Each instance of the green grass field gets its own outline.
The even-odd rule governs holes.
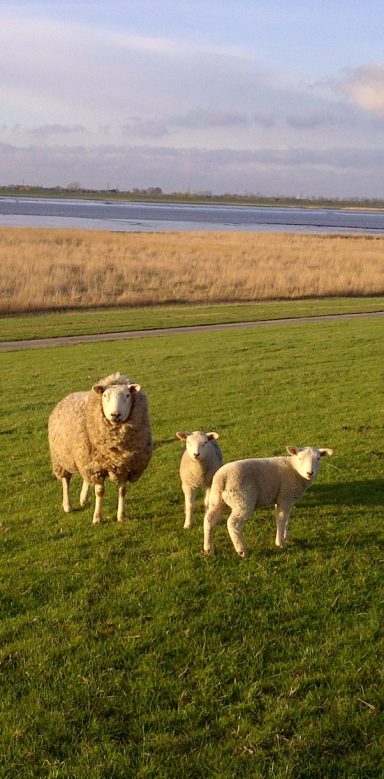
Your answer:
[[[143,308],[123,308],[80,311],[46,313],[38,315],[32,314],[0,317],[0,341],[30,339],[71,335],[126,331],[137,329],[147,329],[208,324],[220,322],[233,322],[321,315],[326,314],[383,311],[384,307],[384,297],[343,298],[317,299],[295,301],[278,301],[224,305],[189,306],[185,305],[159,306]]]
[[[1,426],[0,592],[1,608],[0,676],[1,680],[0,777],[119,779],[234,778],[371,778],[383,776],[383,626],[384,574],[383,504],[384,500],[383,323],[372,319],[208,333],[0,354],[2,383]],[[119,369],[141,383],[148,393],[156,448],[149,469],[127,495],[128,523],[119,527],[113,519],[117,501],[115,484],[107,487],[105,525],[92,526],[92,506],[65,516],[60,509],[61,489],[50,473],[46,428],[52,406],[69,391],[89,388],[99,377]],[[275,549],[273,511],[259,511],[244,529],[251,556],[243,561],[235,555],[224,521],[216,531],[216,558],[202,556],[202,500],[197,504],[195,528],[183,531],[183,501],[177,472],[181,449],[174,432],[187,428],[218,429],[225,460],[284,453],[286,443],[332,446],[335,457],[324,460],[317,482],[294,509],[289,550]]]

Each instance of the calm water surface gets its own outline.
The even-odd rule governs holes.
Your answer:
[[[371,234],[384,234],[384,211],[372,211],[339,209],[261,207],[249,206],[174,204],[56,199],[44,198],[0,197],[0,226],[29,227],[58,227],[129,232],[177,231],[198,230],[235,231],[285,231],[310,233]]]

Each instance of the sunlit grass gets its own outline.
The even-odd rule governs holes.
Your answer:
[[[260,321],[269,319],[310,317],[324,315],[372,312],[384,310],[384,297],[331,298],[288,301],[267,301],[256,303],[243,303],[211,305],[168,305],[144,307],[127,307],[64,311],[13,315],[0,317],[0,341],[5,341],[98,333],[108,333],[161,328],[250,321]]]
[[[2,381],[0,531],[0,681],[0,743],[4,777],[168,778],[191,777],[307,779],[379,777],[382,771],[383,597],[383,507],[382,322],[373,319],[203,334],[0,354]],[[88,387],[98,378],[118,368],[142,383],[148,393],[156,448],[149,470],[127,495],[128,522],[122,527],[112,520],[116,504],[115,485],[107,485],[105,525],[93,527],[91,506],[68,517],[60,510],[60,486],[50,475],[45,424],[52,406],[67,392]],[[325,461],[317,481],[294,509],[290,548],[284,553],[274,547],[273,511],[259,511],[244,530],[252,555],[244,562],[235,555],[224,522],[217,529],[217,558],[205,559],[202,554],[202,500],[197,504],[195,528],[183,531],[183,499],[177,474],[181,447],[175,436],[176,429],[218,429],[225,459],[282,453],[287,443],[333,446],[334,458]]]

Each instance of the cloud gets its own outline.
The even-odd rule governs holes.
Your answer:
[[[305,130],[317,128],[345,125],[350,119],[349,112],[334,112],[330,110],[320,108],[317,110],[307,110],[307,111],[294,114],[289,114],[286,118],[287,124],[293,128],[301,130]]]
[[[39,139],[55,137],[63,135],[75,135],[82,134],[87,132],[86,128],[82,125],[70,125],[51,124],[31,128],[26,132],[35,138]]]
[[[175,116],[170,119],[170,124],[176,127],[183,127],[191,129],[225,128],[232,127],[238,127],[249,123],[248,117],[243,113],[231,111],[208,109],[200,108],[196,108],[183,115]]]
[[[122,126],[123,133],[136,138],[157,139],[164,137],[168,134],[169,130],[167,122],[159,120],[142,117],[131,117]]]
[[[53,186],[77,180],[85,187],[105,187],[107,182],[122,189],[159,185],[165,190],[208,189],[215,191],[256,191],[292,193],[299,185],[300,174],[309,194],[331,193],[331,184],[335,194],[358,194],[369,173],[373,188],[379,189],[377,165],[382,165],[382,153],[376,146],[383,128],[384,104],[384,65],[366,65],[343,75],[314,83],[284,67],[283,54],[279,54],[280,67],[274,66],[272,58],[262,63],[252,51],[175,39],[134,35],[78,21],[79,15],[67,15],[57,21],[40,16],[43,7],[35,3],[33,12],[19,14],[12,4],[7,9],[0,4],[0,88],[2,97],[1,138],[1,178],[4,183],[24,180]]]
[[[26,114],[33,126],[78,125],[95,128],[105,124],[122,128],[127,133],[156,138],[179,129],[184,135],[180,140],[180,146],[185,142],[185,131],[201,132],[248,128],[250,116],[259,128],[272,127],[275,107],[305,100],[305,95],[282,71],[278,72],[269,64],[263,65],[247,51],[234,52],[230,48],[196,44],[165,38],[137,36],[100,29],[65,20],[59,22],[35,17],[26,18],[0,8],[0,84],[4,122],[26,124]],[[218,142],[216,133],[212,143]]]
[[[380,117],[384,117],[384,64],[369,64],[358,68],[350,72],[344,81],[342,86],[346,94],[350,96],[359,107]]]
[[[267,109],[263,111],[257,111],[253,113],[252,118],[256,125],[260,125],[264,128],[269,128],[276,124],[277,118],[272,111]]]

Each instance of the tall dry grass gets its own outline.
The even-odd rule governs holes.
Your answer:
[[[287,234],[239,233],[118,233],[49,229],[0,228],[0,313],[8,313],[81,307],[155,305],[175,302],[210,303],[312,297],[378,295],[384,294],[384,237],[352,237]]]

